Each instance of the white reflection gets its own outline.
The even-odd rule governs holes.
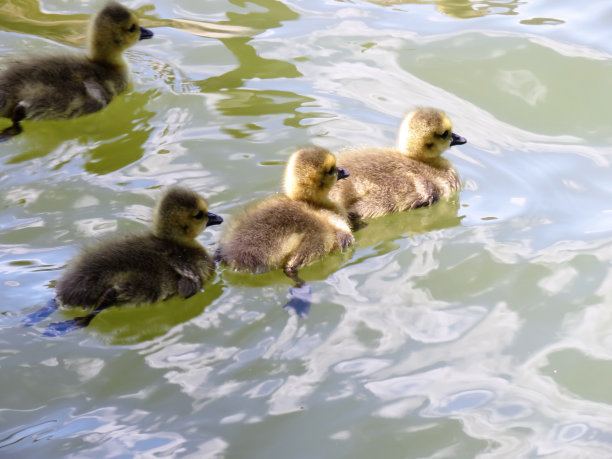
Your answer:
[[[92,219],[76,220],[74,224],[82,237],[96,237],[108,233],[117,231],[118,226],[116,220],[100,218],[90,218]]]
[[[113,407],[99,408],[74,417],[54,431],[53,438],[62,439],[66,442],[71,438],[74,445],[78,445],[81,449],[85,444],[87,448],[87,454],[93,457],[107,457],[132,456],[136,450],[147,457],[165,456],[186,442],[185,438],[179,433],[160,430],[149,432],[139,426],[151,413],[141,410],[135,410],[128,415],[122,414],[123,410]],[[80,457],[79,451],[76,447],[76,452],[65,451],[65,457]]]
[[[97,376],[104,367],[105,363],[102,359],[94,358],[66,358],[64,361],[64,365],[66,369],[73,371],[77,374],[81,382],[84,382]]]
[[[413,396],[415,397],[407,397],[391,403],[385,404],[379,409],[374,412],[375,415],[382,418],[397,419],[401,419],[405,418],[416,411],[423,403],[426,397]]]
[[[551,295],[557,294],[567,287],[579,274],[577,270],[571,266],[569,267],[561,268],[557,270],[549,276],[541,279],[538,283],[538,286],[542,289],[547,291]]]
[[[498,73],[498,85],[501,90],[515,96],[519,97],[529,105],[534,106],[545,99],[548,91],[545,85],[540,82],[533,72],[526,70],[500,70]]]

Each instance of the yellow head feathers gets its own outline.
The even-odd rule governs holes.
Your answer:
[[[312,146],[300,149],[291,156],[286,167],[284,179],[284,187],[285,193],[289,198],[319,204],[325,204],[329,201],[328,194],[337,180],[348,177],[348,173],[344,170],[337,167],[334,155],[324,148]]]
[[[418,160],[426,161],[434,159],[438,157],[451,146],[466,143],[465,139],[457,135],[452,133],[452,123],[445,113],[439,110],[431,108],[419,108],[412,111],[405,116],[399,128],[397,144],[397,148],[402,154]]]

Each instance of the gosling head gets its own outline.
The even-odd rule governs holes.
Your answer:
[[[452,123],[443,111],[431,108],[418,108],[408,113],[404,118],[400,126],[399,131],[397,145],[398,150],[403,154],[412,158],[424,161],[432,160],[437,158],[451,146],[465,144],[468,140],[452,132]]]
[[[190,243],[202,232],[205,227],[222,223],[223,219],[216,214],[208,212],[205,200],[194,191],[179,187],[171,187],[162,197],[159,201],[154,214],[154,234],[163,239],[168,239],[186,244]]]
[[[119,64],[123,63],[122,52],[133,45],[138,41],[144,39],[148,39],[153,36],[153,32],[140,26],[138,18],[132,11],[120,4],[115,2],[109,2],[91,21],[88,33],[89,45],[92,60],[100,62]]]
[[[328,202],[328,194],[336,181],[350,176],[347,171],[336,166],[336,160],[333,154],[323,148],[314,146],[301,149],[291,155],[285,170],[284,183],[285,194],[290,198],[319,204]]]

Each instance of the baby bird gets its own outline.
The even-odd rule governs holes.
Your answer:
[[[13,62],[0,75],[0,116],[10,118],[14,124],[0,133],[0,142],[22,132],[20,121],[24,119],[42,120],[49,119],[65,119],[89,114],[102,109],[116,96],[126,89],[130,80],[129,66],[121,53],[133,45],[139,40],[151,38],[154,32],[139,26],[137,15],[125,7],[115,2],[110,2],[92,19],[88,33],[89,56],[40,56]]]
[[[284,194],[276,195],[255,204],[233,223],[223,238],[215,254],[215,260],[224,263],[237,270],[243,270],[259,273],[280,268],[300,287],[304,285],[304,281],[298,277],[298,269],[336,250],[345,249],[354,242],[346,211],[328,197],[328,193],[338,180],[348,177],[348,172],[336,166],[335,157],[327,150],[314,146],[301,149],[291,156],[286,167],[284,179]]]
[[[351,170],[351,178],[336,185],[330,193],[330,197],[346,208],[352,220],[377,217],[433,204],[440,198],[460,189],[461,182],[458,174],[449,161],[440,155],[451,146],[465,144],[467,140],[452,132],[452,124],[444,112],[431,108],[417,108],[406,115],[400,126],[396,148],[381,148],[347,149],[338,156],[338,164]]]
[[[195,294],[214,273],[214,263],[205,249],[195,239],[205,227],[222,223],[221,216],[208,212],[205,200],[192,190],[173,186],[161,197],[154,214],[154,225],[152,233],[128,237],[123,239],[106,242],[87,248],[71,263],[69,268],[58,281],[56,287],[56,299],[63,306],[93,306],[93,310],[89,315],[76,321],[78,326],[84,326],[102,310],[114,304],[129,303],[133,304],[158,302],[178,294],[185,299]]]

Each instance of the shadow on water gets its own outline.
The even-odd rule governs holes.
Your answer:
[[[97,317],[88,327],[94,331],[101,341],[110,344],[127,344],[147,341],[163,335],[172,328],[188,321],[202,314],[204,310],[223,294],[223,283],[217,282],[205,286],[203,291],[187,299],[176,297],[160,303],[135,307],[122,308],[118,307],[110,309]]]
[[[454,195],[447,199],[443,199],[431,206],[368,220],[367,225],[355,232],[355,245],[357,249],[366,249],[371,247],[371,250],[360,251],[359,256],[353,258],[346,266],[362,264],[367,259],[380,256],[398,249],[398,240],[407,238],[417,234],[423,234],[428,232],[461,226],[461,221],[465,216],[459,215],[460,205],[459,195]]]
[[[76,308],[68,310],[62,309],[60,314],[74,316],[69,319],[48,324],[42,332],[43,336],[52,338],[64,335],[84,328],[95,333],[97,338],[108,344],[126,344],[142,342],[153,339],[166,333],[175,326],[184,323],[201,314],[211,304],[223,294],[223,283],[216,282],[205,286],[204,291],[187,299],[177,298],[172,298],[166,301],[148,305],[111,307],[102,311],[98,314],[87,314],[88,309]],[[22,322],[25,327],[29,327],[41,322],[50,316],[58,310],[54,300],[49,300],[43,307],[26,316]]]
[[[43,157],[53,152],[58,152],[71,151],[75,155],[82,155],[85,162],[83,170],[95,174],[104,174],[118,170],[142,158],[145,152],[146,143],[153,128],[147,122],[156,114],[143,108],[153,95],[151,91],[144,93],[131,93],[120,96],[102,111],[82,117],[69,120],[37,121],[23,121],[24,133],[12,141],[22,143],[19,153],[6,159],[5,164],[16,164]],[[122,145],[121,151],[130,153],[119,155],[115,154],[118,145]],[[58,159],[57,168],[72,158]]]
[[[460,204],[459,196],[455,195],[447,199],[443,199],[429,207],[424,207],[409,211],[378,218],[367,220],[367,226],[356,231],[355,235],[357,247],[368,247],[383,243],[392,243],[397,239],[438,230],[460,226],[463,216],[459,216]]]
[[[519,6],[525,3],[523,0],[503,1],[505,2],[497,1],[461,0],[366,0],[372,3],[384,6],[392,6],[408,4],[435,5],[438,11],[451,17],[458,19],[467,19],[481,17],[494,14],[509,15],[514,15],[518,14],[517,10]]]
[[[230,268],[224,267],[219,268],[221,278],[230,285],[251,288],[259,288],[280,285],[293,285],[288,289],[287,300],[284,304],[278,303],[284,310],[291,311],[300,317],[307,317],[312,303],[312,282],[325,280],[339,269],[342,265],[350,260],[353,254],[354,250],[350,248],[341,252],[335,252],[300,269],[299,276],[305,282],[301,285],[295,285],[293,280],[286,276],[281,269],[255,274],[244,272],[234,271]]]

